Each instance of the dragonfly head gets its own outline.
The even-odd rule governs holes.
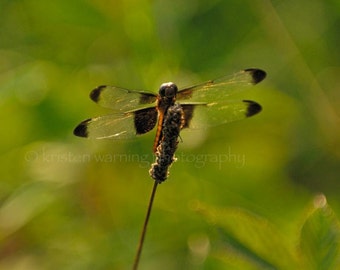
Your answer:
[[[162,99],[166,99],[171,100],[175,98],[178,90],[177,86],[173,83],[171,82],[167,82],[169,83],[164,83],[160,86],[159,93],[159,94]]]

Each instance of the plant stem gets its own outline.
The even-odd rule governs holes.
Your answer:
[[[139,242],[137,252],[134,261],[133,270],[137,270],[138,268],[140,258],[143,247],[145,237],[148,223],[151,213],[153,203],[155,196],[156,191],[158,184],[157,180],[156,182],[155,180],[154,183],[152,191],[150,198],[146,216],[145,219]]]

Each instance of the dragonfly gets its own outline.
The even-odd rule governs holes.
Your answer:
[[[158,94],[152,92],[133,90],[107,85],[102,85],[94,89],[90,94],[90,98],[99,105],[106,108],[112,109],[112,113],[107,115],[91,118],[81,122],[74,130],[74,135],[81,137],[100,139],[129,139],[149,132],[157,126],[156,134],[153,147],[153,152],[157,152],[157,146],[161,143],[164,118],[168,108],[176,104],[180,105],[183,113],[181,123],[181,128],[198,129],[215,126],[250,117],[259,113],[262,109],[261,105],[254,101],[248,100],[232,101],[229,96],[240,92],[250,85],[255,85],[263,80],[266,76],[266,72],[260,69],[254,68],[249,68],[230,75],[178,90],[177,85],[171,82],[163,83],[160,87]]]

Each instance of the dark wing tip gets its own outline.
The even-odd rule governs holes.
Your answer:
[[[265,79],[266,75],[266,72],[260,69],[252,68],[248,68],[250,69],[245,69],[244,71],[249,73],[252,77],[252,83],[255,84],[259,83],[260,82]]]
[[[88,119],[82,122],[74,129],[73,134],[80,137],[88,137],[88,133],[87,124],[90,120],[91,119]]]
[[[93,90],[92,90],[90,94],[90,98],[95,102],[99,102],[98,101],[100,97],[100,95],[102,91],[106,86],[104,85],[100,85],[102,86],[99,86]]]
[[[247,100],[243,100],[244,104],[245,102],[247,106],[246,114],[245,112],[246,117],[250,117],[260,112],[262,109],[261,105],[253,101]]]

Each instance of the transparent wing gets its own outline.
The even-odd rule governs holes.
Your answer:
[[[107,108],[119,111],[128,111],[133,110],[155,106],[156,95],[152,93],[125,89],[113,86],[102,85],[93,90],[90,94],[90,98],[101,106]]]
[[[140,110],[132,112],[111,114],[89,119],[82,122],[74,129],[74,135],[81,137],[85,137],[99,139],[127,139],[135,137],[137,135],[147,133],[155,127],[157,120],[157,110],[154,108],[150,108],[148,109]]]
[[[252,116],[258,113],[262,110],[261,106],[257,103],[253,101],[247,100],[243,100],[243,101],[215,103],[201,104],[181,104],[184,112],[184,116],[185,120],[184,128],[200,129],[214,126],[224,124],[235,121],[244,119]]]
[[[262,81],[266,77],[266,73],[262,70],[258,69],[246,69],[232,75],[223,77],[200,84],[183,89],[178,92],[177,96],[177,100],[185,101],[185,100],[197,102],[205,102],[207,103],[217,101],[224,101],[232,94],[245,90],[245,86],[254,85]]]

